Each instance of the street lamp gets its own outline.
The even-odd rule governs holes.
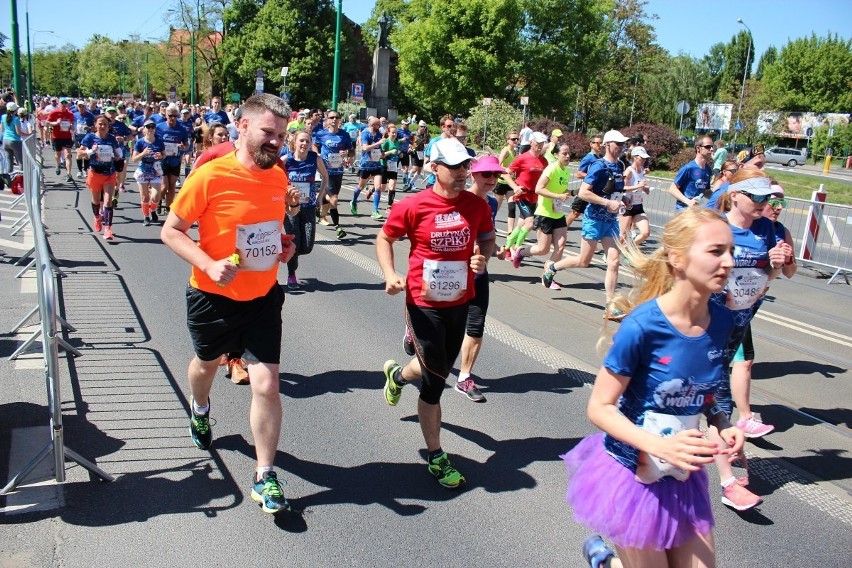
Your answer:
[[[741,125],[740,118],[744,95],[744,91],[747,73],[749,68],[749,62],[752,43],[752,32],[742,19],[738,19],[737,23],[742,24],[748,30],[749,38],[749,42],[745,64],[739,104],[737,118],[737,122],[735,125],[735,132],[733,142],[734,151],[736,151],[736,143],[739,131],[736,127],[737,125]]]

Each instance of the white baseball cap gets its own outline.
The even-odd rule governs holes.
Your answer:
[[[625,143],[628,141],[628,137],[625,136],[620,132],[616,130],[610,130],[604,135],[603,139],[603,143],[613,142],[620,143]]]
[[[644,147],[640,146],[635,146],[631,151],[631,155],[636,156],[638,156],[644,159],[648,159],[650,157]]]
[[[473,159],[472,158],[465,147],[456,138],[440,139],[433,144],[430,153],[430,161],[437,163],[441,163],[450,166],[454,166]]]
[[[427,125],[427,124],[424,120],[420,120],[418,124],[418,126],[422,127],[426,127]]]
[[[538,143],[544,143],[548,141],[548,137],[543,133],[539,132],[534,132],[531,137],[531,140]]]

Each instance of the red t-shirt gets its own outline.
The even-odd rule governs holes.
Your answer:
[[[193,171],[202,165],[214,159],[222,157],[234,151],[235,147],[231,141],[225,141],[207,149],[200,155],[198,157],[193,165]]]
[[[69,110],[62,110],[61,108],[57,108],[49,113],[47,117],[47,121],[50,122],[60,121],[60,124],[52,127],[51,132],[52,139],[73,139],[74,114]]]
[[[546,159],[542,156],[536,157],[529,150],[516,157],[509,167],[509,170],[516,175],[515,181],[524,191],[520,196],[516,198],[533,204],[537,202],[537,195],[535,192],[535,188],[544,170],[548,164]]]
[[[494,232],[490,209],[485,201],[472,193],[463,191],[455,199],[447,199],[430,190],[426,190],[395,204],[383,228],[385,234],[396,240],[406,235],[410,241],[409,266],[406,281],[406,302],[424,307],[435,308],[446,308],[464,304],[474,297],[474,273],[469,265],[475,243],[478,238],[486,238]],[[426,269],[426,275],[424,283],[424,264]]]

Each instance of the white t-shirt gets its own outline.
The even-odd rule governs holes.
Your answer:
[[[519,133],[520,137],[519,145],[529,145],[531,137],[533,133],[532,129],[528,127],[524,127]]]

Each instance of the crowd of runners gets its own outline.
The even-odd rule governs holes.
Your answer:
[[[749,407],[750,375],[754,353],[750,324],[772,279],[796,271],[790,234],[776,219],[786,203],[783,189],[763,172],[763,147],[755,146],[728,161],[708,135],[695,139],[695,159],[679,170],[669,189],[676,214],[649,248],[650,224],[643,208],[650,155],[640,138],[630,139],[614,129],[589,138],[590,150],[572,173],[570,149],[561,131],[535,132],[528,124],[506,133],[506,145],[495,154],[478,154],[469,146],[464,122],[447,114],[437,122],[441,133],[431,137],[425,120],[343,117],[337,110],[291,110],[280,98],[258,94],[236,108],[214,97],[209,108],[178,103],[45,98],[38,103],[33,123],[40,141],[55,154],[56,174],[83,180],[90,191],[94,230],[113,240],[113,212],[127,186],[128,163],[134,164],[142,225],[160,224],[163,242],[193,266],[187,296],[187,317],[195,353],[188,370],[192,409],[189,426],[194,444],[204,450],[212,445],[210,393],[218,366],[225,365],[233,382],[251,384],[251,424],[258,461],[251,494],[269,514],[291,509],[272,466],[280,435],[281,409],[278,381],[284,288],[299,289],[298,265],[313,249],[318,225],[328,227],[339,240],[365,200],[376,223],[376,255],[390,295],[405,293],[406,310],[398,316],[409,361],[384,363],[384,401],[396,407],[408,383],[419,383],[417,412],[428,455],[427,470],[445,488],[459,488],[466,481],[441,444],[441,395],[461,352],[454,389],[474,403],[487,400],[474,378],[474,366],[482,345],[489,300],[488,263],[505,259],[518,269],[531,255],[546,258],[540,280],[545,289],[559,289],[554,277],[563,269],[588,267],[599,245],[606,261],[603,358],[588,407],[589,418],[600,430],[563,455],[568,473],[567,500],[576,519],[594,531],[583,552],[590,566],[712,566],[715,558],[707,464],[716,463],[721,502],[741,512],[759,504],[762,498],[748,490],[748,476],[734,476],[733,462],[747,470],[743,441],[772,432]],[[5,105],[3,137],[26,136],[16,106]],[[564,256],[570,224],[582,218],[579,256]],[[622,262],[637,276],[635,291],[627,297],[616,289]],[[358,177],[348,209],[339,211],[343,176],[347,170]],[[409,263],[404,278],[395,272],[394,255],[403,248]],[[498,241],[495,220],[505,202],[508,228]],[[277,284],[279,262],[287,265],[286,285]],[[572,177],[580,180],[579,191],[568,191]],[[10,146],[9,162],[20,161]],[[610,322],[621,322],[613,337]],[[188,235],[197,224],[198,238]]]

